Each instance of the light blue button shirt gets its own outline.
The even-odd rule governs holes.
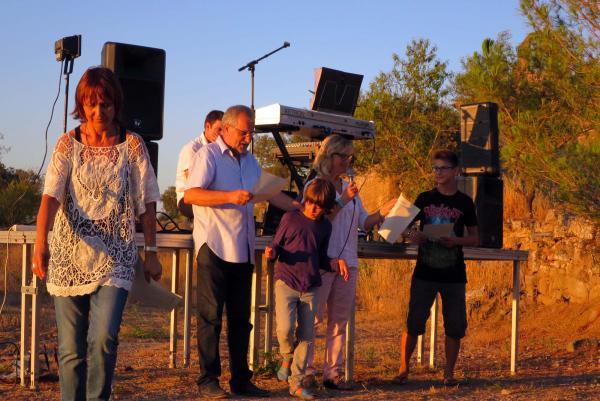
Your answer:
[[[250,202],[245,205],[225,204],[217,206],[201,206],[193,205],[194,221],[193,235],[196,255],[205,242],[217,256],[225,261],[235,263],[254,262],[255,240],[255,225],[253,211],[254,204]],[[251,192],[258,181],[262,171],[258,162],[252,154],[248,153],[242,154],[238,161],[220,136],[216,141],[203,147],[194,155],[185,189],[200,188],[208,190],[227,191],[242,189]]]

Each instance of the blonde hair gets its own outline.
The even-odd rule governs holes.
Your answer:
[[[321,144],[318,152],[313,164],[313,168],[316,172],[318,176],[327,177],[330,175],[331,163],[331,158],[334,153],[342,153],[347,149],[353,147],[352,141],[336,134],[334,134],[327,137]]]

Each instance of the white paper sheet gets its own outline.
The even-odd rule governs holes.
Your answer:
[[[180,295],[173,293],[159,283],[152,279],[151,278],[149,284],[145,279],[143,268],[143,261],[139,258],[135,268],[136,270],[136,274],[128,298],[129,301],[136,301],[147,306],[154,306],[169,311],[176,307],[181,302],[182,298]]]
[[[414,219],[420,210],[405,198],[403,194],[400,194],[397,201],[394,206],[386,217],[378,232],[388,243],[395,243],[398,238]]]
[[[287,181],[286,179],[277,176],[264,171],[262,171],[261,175],[259,180],[252,190],[253,195],[252,202],[257,203],[263,202],[268,200],[279,193],[286,187]]]

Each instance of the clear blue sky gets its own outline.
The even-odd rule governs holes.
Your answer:
[[[0,4],[0,132],[4,137],[0,145],[11,149],[0,157],[6,166],[38,170],[44,151],[44,132],[57,91],[60,65],[54,58],[54,42],[61,37],[82,34],[82,56],[76,60],[71,80],[70,109],[76,84],[87,67],[100,64],[101,48],[106,41],[128,43],[165,49],[167,56],[164,120],[164,137],[159,143],[159,184],[162,191],[174,183],[176,162],[180,147],[201,132],[204,115],[213,108],[224,109],[233,104],[250,103],[250,80],[248,71],[238,72],[237,68],[289,41],[291,46],[263,61],[256,67],[255,106],[259,107],[277,102],[296,107],[308,107],[314,68],[322,66],[364,74],[363,90],[380,71],[389,71],[392,66],[391,53],[403,54],[407,44],[413,39],[426,38],[438,47],[438,54],[455,73],[461,69],[460,61],[480,48],[485,37],[495,38],[499,32],[509,31],[515,44],[522,41],[529,29],[524,18],[519,13],[517,0],[447,0],[345,1],[163,1],[151,0],[57,1],[2,0]],[[64,97],[61,93],[49,131],[49,153],[62,130]],[[75,121],[69,120],[68,127],[73,129]]]

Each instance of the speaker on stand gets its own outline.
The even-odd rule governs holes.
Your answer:
[[[153,168],[156,175],[157,177],[158,173],[158,144],[157,142],[149,141],[144,141],[145,144],[148,151],[150,162]]]
[[[150,141],[160,140],[163,136],[164,93],[165,79],[166,54],[164,50],[153,48],[113,42],[106,42],[103,47],[101,57],[103,66],[112,70],[120,82],[123,92],[124,100],[120,118],[126,128],[140,135],[145,141],[155,173],[157,173],[158,153],[158,144]]]
[[[464,176],[458,177],[458,189],[473,199],[478,219],[478,227],[481,247],[502,249],[503,243],[503,182],[501,178],[488,176],[478,175],[480,176]]]
[[[492,248],[502,248],[503,244],[503,183],[500,172],[498,114],[498,104],[488,102],[464,105],[460,106],[461,120],[460,163],[462,176],[458,178],[458,189],[473,199],[478,219],[478,227],[481,247]]]
[[[500,172],[499,151],[498,108],[497,104],[489,102],[470,104],[460,106],[461,122],[460,121],[461,136],[460,146],[461,160],[461,168],[464,175],[478,175],[499,176]]]

